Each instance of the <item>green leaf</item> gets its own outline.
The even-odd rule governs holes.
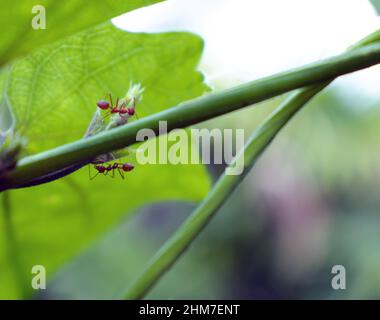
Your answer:
[[[14,58],[24,54],[39,47],[53,42],[89,27],[108,20],[123,13],[145,6],[162,1],[163,0],[130,0],[126,1],[110,0],[92,0],[90,5],[81,1],[72,0],[66,1],[44,0],[20,1],[14,1],[0,0],[0,8],[1,6],[0,18],[3,27],[0,32],[0,65],[1,65]],[[38,13],[32,13],[32,8],[36,5],[41,5],[45,7],[46,19],[46,29],[36,29],[32,28],[32,20]]]
[[[196,69],[203,46],[200,38],[189,33],[139,34],[130,34],[117,29],[108,22],[54,45],[42,49],[27,57],[12,64],[8,81],[7,90],[16,119],[16,131],[28,139],[28,153],[32,153],[59,145],[82,137],[96,108],[96,101],[104,97],[105,93],[110,92],[115,96],[123,96],[128,89],[130,81],[141,83],[145,89],[143,99],[136,109],[140,117],[159,111],[185,100],[201,95],[208,88],[202,83],[203,77]],[[100,176],[89,182],[87,168],[83,168],[74,174],[58,181],[36,187],[9,191],[13,234],[11,242],[5,235],[0,240],[0,298],[16,298],[24,294],[30,295],[31,267],[36,264],[44,265],[49,275],[87,246],[102,233],[110,228],[138,207],[150,202],[181,199],[199,201],[207,192],[211,183],[203,165],[137,165],[134,171],[128,174],[125,180]],[[0,231],[7,227],[7,221],[1,217]],[[9,251],[16,257],[9,260]]]
[[[16,130],[29,140],[29,153],[34,153],[82,138],[96,107],[96,101],[104,98],[107,93],[111,93],[115,97],[124,96],[131,82],[140,82],[145,89],[143,101],[136,107],[140,117],[157,112],[187,99],[200,95],[207,87],[200,82],[204,79],[200,73],[194,71],[203,45],[199,37],[186,33],[170,33],[154,35],[144,34],[132,34],[116,29],[111,23],[107,23],[82,33],[56,45],[47,47],[12,65],[8,82],[8,93],[17,121]]]
[[[379,15],[380,13],[380,0],[370,0],[370,1],[376,10]]]

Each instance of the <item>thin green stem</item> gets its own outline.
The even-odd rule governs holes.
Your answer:
[[[213,93],[182,103],[177,106],[147,117],[127,125],[97,135],[90,138],[81,140],[58,147],[20,160],[17,168],[1,181],[0,190],[12,188],[22,185],[42,176],[80,162],[91,159],[99,155],[119,149],[135,143],[136,135],[140,129],[151,128],[158,134],[159,120],[167,121],[169,130],[186,127],[253,104],[301,87],[316,84],[333,79],[339,76],[371,66],[380,62],[380,43],[376,43],[327,59],[298,68],[244,84],[233,88]]]
[[[12,271],[14,276],[14,280],[17,286],[22,297],[26,298],[28,295],[27,279],[25,278],[25,274],[20,261],[20,251],[16,239],[12,222],[12,211],[10,195],[10,190],[2,194],[3,221],[4,225],[3,234],[6,246],[6,251],[9,262],[12,267]]]
[[[209,194],[195,210],[185,222],[155,255],[147,267],[132,285],[128,289],[125,296],[126,299],[138,299],[143,298],[148,291],[175,262],[207,224],[208,222],[233,192],[255,163],[258,158],[270,143],[291,118],[316,95],[327,86],[331,82],[326,82],[321,84],[300,89],[295,92],[274,111],[269,117],[253,134],[241,153],[238,154],[231,166],[235,166],[243,157],[245,166],[242,175],[234,176],[224,174],[219,179]],[[352,47],[354,48],[380,40],[380,31],[376,31]]]

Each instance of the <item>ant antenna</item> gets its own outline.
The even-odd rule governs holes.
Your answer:
[[[121,167],[118,167],[118,171],[122,179],[125,179],[123,171],[119,168]]]

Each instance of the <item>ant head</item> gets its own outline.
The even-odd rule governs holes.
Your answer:
[[[134,168],[134,166],[132,164],[128,163],[124,163],[122,166],[122,170],[126,172],[132,171]]]
[[[104,173],[106,171],[106,167],[102,165],[96,165],[95,168],[99,173]]]
[[[109,102],[105,100],[99,100],[97,103],[97,105],[100,109],[105,110],[109,108],[110,106]]]
[[[135,112],[134,108],[128,108],[126,112],[127,112],[129,116],[133,116],[135,113]]]

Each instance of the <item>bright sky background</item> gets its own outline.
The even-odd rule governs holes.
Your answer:
[[[169,0],[164,2],[123,15],[112,21],[119,27],[132,32],[156,32],[185,30],[200,34],[205,41],[205,50],[200,67],[211,84],[215,81],[230,83],[243,82],[291,68],[342,52],[347,47],[364,36],[380,27],[380,19],[368,0]],[[354,97],[366,98],[367,103],[380,102],[380,67],[377,66],[339,79],[335,87],[343,90],[348,102]]]

